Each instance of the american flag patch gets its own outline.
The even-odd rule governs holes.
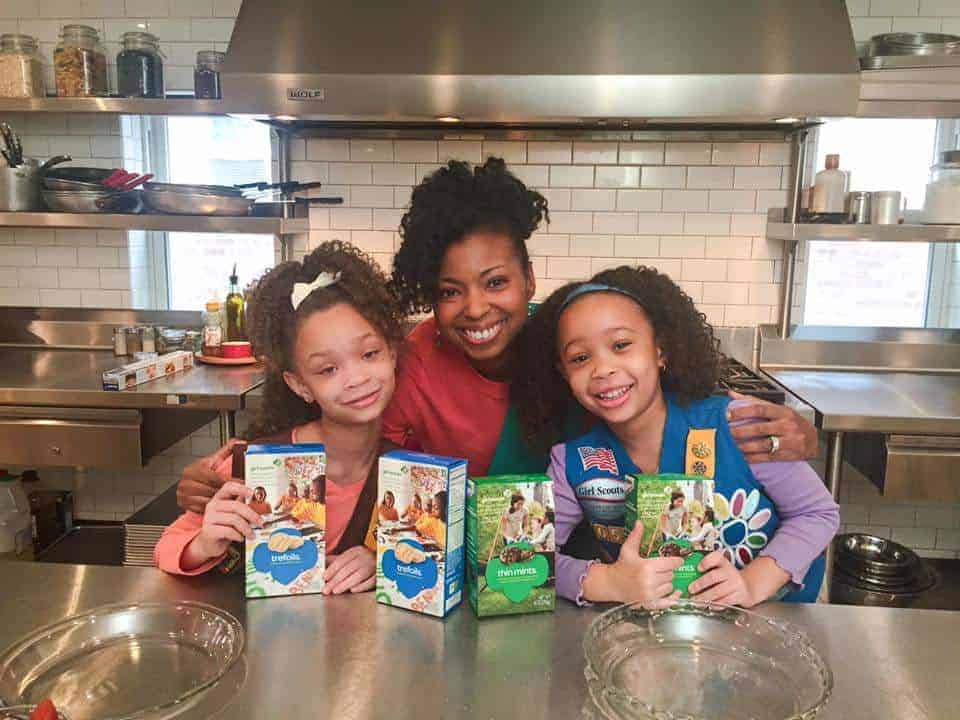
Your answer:
[[[581,447],[578,450],[580,455],[584,470],[595,469],[603,470],[611,473],[615,475],[619,475],[618,466],[614,454],[610,449],[605,448]]]

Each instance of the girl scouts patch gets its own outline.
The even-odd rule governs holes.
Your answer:
[[[583,465],[584,470],[596,469],[605,471],[615,475],[619,475],[619,469],[613,451],[606,448],[594,448],[589,446],[577,448]]]
[[[624,513],[624,503],[627,495],[633,486],[633,482],[627,478],[600,477],[587,480],[577,485],[574,489],[579,502],[593,523],[622,524]]]

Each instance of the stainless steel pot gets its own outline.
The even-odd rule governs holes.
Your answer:
[[[144,187],[143,198],[146,205],[150,210],[161,213],[185,215],[245,216],[249,214],[254,202],[243,197],[234,195],[222,195],[206,193],[192,193],[168,191],[159,191],[148,186],[153,184],[148,182]]]

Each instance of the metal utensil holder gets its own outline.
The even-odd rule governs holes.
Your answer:
[[[26,212],[43,210],[45,206],[42,199],[41,192],[42,184],[39,163],[31,159],[14,168],[4,166],[0,168],[0,211],[9,212]]]

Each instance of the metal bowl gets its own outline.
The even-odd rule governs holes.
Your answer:
[[[48,697],[73,720],[127,720],[168,717],[182,710],[219,682],[243,653],[244,630],[235,617],[215,607],[197,602],[143,603],[107,605],[42,628],[6,649],[0,657],[0,702],[32,704]]]
[[[919,32],[915,33],[901,32],[879,34],[873,36],[867,45],[867,54],[871,56],[910,55],[939,55],[960,53],[960,36],[945,34]]]
[[[849,575],[838,568],[834,574],[830,589],[830,602],[838,604],[887,607],[909,607],[915,604],[921,597],[937,583],[937,575],[928,570],[922,584],[898,588],[884,588],[871,585]]]
[[[245,216],[250,213],[253,202],[245,198],[236,196],[159,191],[145,187],[143,191],[144,201],[148,208],[156,212],[169,214],[192,215]]]
[[[143,184],[144,189],[153,191],[164,192],[171,192],[195,195],[197,194],[206,195],[217,195],[235,197],[239,197],[243,195],[243,190],[230,186],[215,185],[193,184],[165,183],[151,181]]]
[[[583,640],[587,664],[585,673],[591,697],[607,718],[673,720],[733,720],[748,717],[754,720],[812,719],[825,705],[833,689],[832,672],[807,637],[791,626],[742,609],[683,601],[666,610],[650,611],[637,604],[621,606],[605,613],[592,622]]]
[[[910,549],[893,541],[870,535],[858,533],[839,535],[835,540],[838,550],[838,555],[847,558],[869,570],[887,574],[906,574],[920,563],[919,557]]]
[[[49,190],[64,191],[102,191],[106,188],[100,183],[88,182],[57,178],[43,177],[43,183],[44,187]]]
[[[49,179],[73,181],[94,184],[100,187],[104,180],[117,171],[117,169],[111,169],[95,167],[88,167],[58,166],[58,167],[47,169],[43,171],[44,177]]]
[[[102,189],[97,191],[75,190],[43,190],[42,195],[44,202],[50,210],[59,212],[82,213],[101,213],[107,211],[96,203],[109,198],[113,195],[113,191]]]

